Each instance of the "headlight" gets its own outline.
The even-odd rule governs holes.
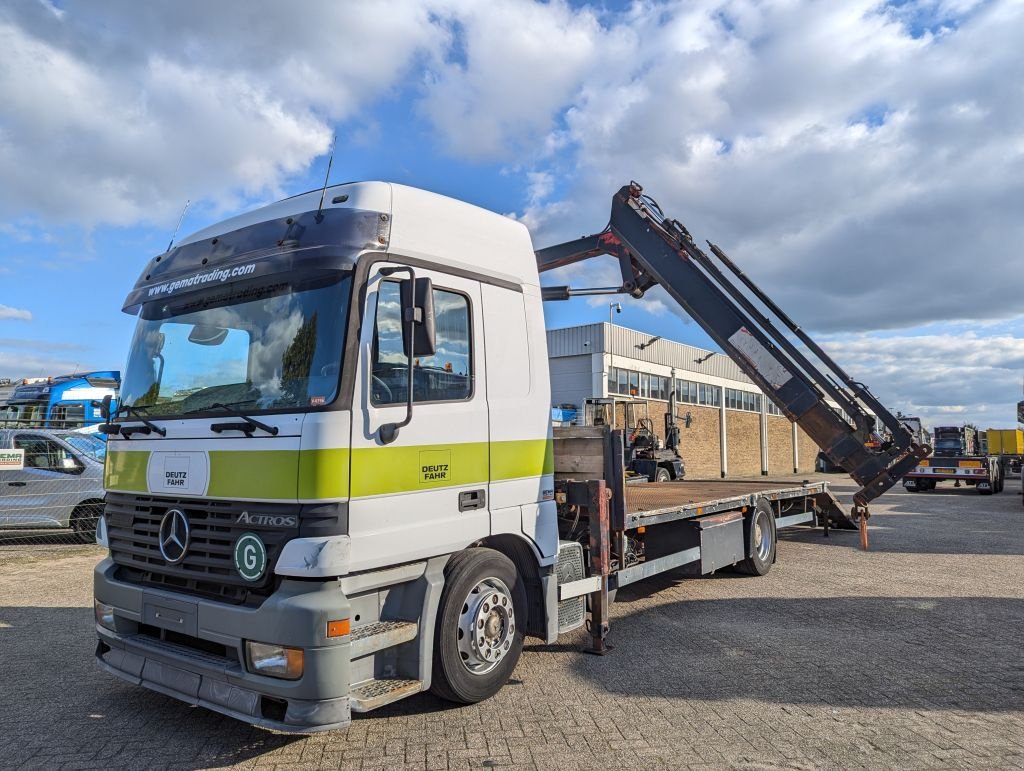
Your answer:
[[[283,679],[296,680],[302,676],[304,667],[304,649],[247,641],[246,650],[249,670],[254,673]]]
[[[105,628],[112,631],[116,631],[115,626],[114,610],[113,606],[102,603],[94,599],[94,610],[96,623]]]

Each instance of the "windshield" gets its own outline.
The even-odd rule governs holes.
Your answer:
[[[121,392],[122,404],[133,407],[143,415],[169,417],[215,409],[218,403],[249,412],[302,409],[330,404],[337,394],[344,341],[344,331],[351,286],[351,275],[333,272],[312,282],[282,279],[271,285],[232,286],[174,301],[148,303],[143,306],[130,351]]]
[[[961,440],[958,438],[939,438],[936,443],[936,449],[955,449],[961,447]]]
[[[102,463],[106,453],[106,445],[104,441],[95,436],[88,434],[68,432],[69,433],[59,433],[57,436],[83,454],[88,456]]]

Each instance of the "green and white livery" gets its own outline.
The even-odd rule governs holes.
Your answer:
[[[197,232],[147,265],[124,307],[140,316],[125,370],[121,411],[111,426],[105,478],[107,508],[102,536],[111,553],[97,568],[95,583],[101,666],[125,679],[258,724],[286,730],[315,730],[347,725],[351,709],[365,710],[430,687],[453,699],[472,702],[492,694],[509,678],[526,632],[554,640],[557,618],[553,573],[558,544],[554,493],[548,372],[540,286],[530,238],[521,223],[469,205],[401,185],[373,182],[332,187],[297,196]],[[458,608],[489,591],[500,600],[474,603],[474,615],[488,634],[439,655],[436,625],[453,575],[463,576]]]

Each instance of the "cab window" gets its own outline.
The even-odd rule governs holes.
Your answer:
[[[469,300],[465,295],[444,289],[433,288],[436,338],[435,355],[415,358],[413,384],[415,402],[467,400],[472,396],[472,361]],[[408,394],[408,361],[403,344],[402,331],[400,284],[396,281],[382,281],[378,290],[373,344],[371,398],[374,405],[406,403]]]

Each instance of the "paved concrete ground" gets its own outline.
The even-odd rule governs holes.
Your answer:
[[[529,645],[511,682],[494,700],[456,709],[426,694],[356,719],[350,730],[311,737],[278,736],[119,682],[99,672],[92,662],[91,568],[100,555],[77,547],[0,556],[0,767],[57,767],[431,767],[505,766],[552,768],[637,767],[1024,767],[1024,518],[1018,481],[1000,495],[983,498],[972,490],[886,494],[874,507],[870,554],[856,551],[856,533],[836,532],[826,541],[818,531],[785,535],[772,573],[763,579],[726,575],[691,582],[665,577],[623,590],[613,608],[610,657],[579,655],[580,635],[555,646]],[[853,488],[832,476],[839,492]]]

